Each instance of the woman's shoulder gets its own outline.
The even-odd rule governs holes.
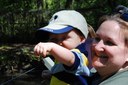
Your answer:
[[[128,83],[128,70],[123,71],[119,72],[118,72],[112,76],[100,83],[100,85],[127,85]]]

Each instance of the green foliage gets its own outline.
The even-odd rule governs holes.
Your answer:
[[[58,11],[64,9],[71,9],[79,11],[82,15],[83,14],[89,24],[96,30],[97,28],[97,22],[99,18],[103,15],[108,14],[110,14],[113,10],[118,4],[121,4],[128,7],[128,1],[126,0],[0,0],[0,43],[4,43],[2,44],[8,43],[30,43],[34,44],[36,43],[35,36],[36,29],[37,29],[46,25],[53,14]],[[29,48],[24,44],[23,45],[15,46],[11,45],[11,46],[2,45],[0,48],[0,71],[2,68],[8,70],[6,69],[11,69],[12,71],[12,67],[18,69],[22,69],[22,68],[25,64],[28,65],[34,60],[35,61],[41,61],[41,58],[36,58],[34,54],[33,53],[33,46],[30,46]],[[5,70],[2,71],[5,72]]]
[[[94,27],[96,30],[97,26],[97,22],[99,18],[100,17],[105,14],[108,14],[112,12],[116,5],[121,4],[127,6],[128,6],[128,4],[127,0],[88,0],[49,0],[0,0],[1,4],[0,2],[0,37],[1,41],[5,43],[9,42],[13,42],[17,43],[22,42],[20,43],[26,42],[26,43],[35,41],[34,34],[36,29],[42,27],[46,25],[53,14],[59,10],[66,9],[73,9],[78,11],[84,15],[88,23]]]
[[[41,57],[36,57],[33,52],[33,48],[29,47],[25,47],[21,48],[21,50],[19,51],[19,55],[22,55],[20,54],[28,56],[30,60],[30,61],[37,60],[35,61],[40,61],[41,59]]]

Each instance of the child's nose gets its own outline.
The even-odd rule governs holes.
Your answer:
[[[62,46],[62,42],[60,42],[59,45]]]

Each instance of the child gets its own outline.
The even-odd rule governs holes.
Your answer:
[[[42,41],[45,36],[49,36],[49,42],[41,42],[37,44],[34,48],[34,51],[36,55],[40,56],[40,55],[45,58],[46,56],[50,54],[51,55],[55,58],[55,65],[52,67],[51,72],[53,75],[53,77],[51,79],[50,85],[87,85],[86,78],[85,80],[84,76],[90,76],[91,74],[88,67],[89,63],[87,56],[88,56],[88,52],[85,49],[85,42],[88,36],[89,31],[86,20],[85,19],[80,13],[74,10],[63,10],[54,14],[51,19],[48,25],[44,27],[39,29],[37,32],[37,38],[42,39]]]

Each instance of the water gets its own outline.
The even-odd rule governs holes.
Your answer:
[[[49,77],[45,77],[41,76],[42,75],[33,71],[36,69],[32,68],[34,69],[31,69],[23,73],[16,73],[12,75],[1,75],[0,78],[0,85],[49,85],[50,79]]]

